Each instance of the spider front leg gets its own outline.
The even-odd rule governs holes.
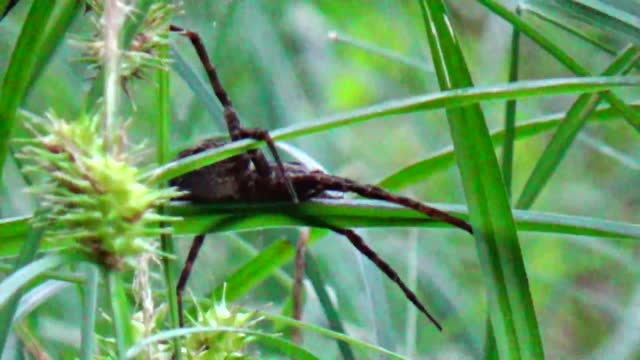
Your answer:
[[[174,25],[170,25],[170,31],[175,32],[187,37],[192,44],[207,74],[209,81],[216,96],[224,108],[224,114],[225,120],[231,139],[235,141],[249,138],[266,142],[269,149],[276,163],[276,170],[278,175],[286,185],[290,198],[295,203],[299,202],[297,196],[291,181],[287,176],[273,140],[267,131],[263,129],[251,128],[245,128],[241,125],[240,120],[232,104],[231,100],[223,86],[211,61],[200,37],[197,33],[183,29]],[[267,177],[271,177],[272,167],[262,151],[257,149],[247,151],[257,172],[260,176]]]

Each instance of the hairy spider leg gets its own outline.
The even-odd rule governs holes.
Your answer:
[[[298,186],[319,188],[324,191],[330,190],[344,192],[352,192],[357,194],[366,198],[381,200],[415,210],[428,216],[433,219],[443,221],[472,234],[473,230],[469,223],[459,218],[410,198],[404,196],[393,194],[380,187],[373,185],[366,185],[360,184],[350,179],[340,177],[319,172],[310,172],[302,174],[295,174],[290,176],[293,182]]]
[[[442,332],[442,326],[426,308],[418,298],[416,294],[408,287],[395,270],[372,249],[365,242],[356,232],[350,229],[331,226],[327,225],[325,227],[338,234],[345,236],[354,247],[362,254],[366,257],[391,280],[401,289],[407,299],[415,306]]]
[[[175,25],[170,25],[170,31],[178,33],[188,38],[192,44],[205,70],[210,83],[214,92],[224,109],[224,114],[225,120],[231,139],[235,141],[250,138],[257,140],[264,141],[267,145],[276,163],[278,175],[285,183],[290,196],[294,203],[298,203],[298,198],[291,182],[286,175],[283,164],[281,160],[272,138],[266,130],[257,128],[244,128],[241,124],[238,116],[233,106],[230,98],[224,88],[210,59],[202,41],[199,35],[192,31],[184,29]],[[253,149],[248,151],[249,154],[258,174],[264,177],[270,176],[272,169],[270,164],[260,149]]]

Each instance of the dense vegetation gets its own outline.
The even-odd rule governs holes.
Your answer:
[[[236,1],[187,2],[164,8],[164,1],[138,0],[120,29],[100,20],[101,1],[68,1],[23,1],[18,2],[0,23],[0,163],[3,167],[0,233],[0,351],[3,357],[100,358],[111,357],[170,358],[177,345],[185,358],[214,358],[234,351],[260,358],[371,358],[381,353],[390,358],[633,358],[638,356],[637,314],[639,297],[635,239],[640,239],[639,150],[640,113],[637,69],[640,7],[624,1],[520,0],[518,10],[496,0],[340,1]],[[176,152],[225,130],[221,108],[206,83],[203,69],[187,39],[167,32],[169,22],[200,33],[245,125],[269,129],[287,158],[321,165],[326,171],[408,195],[470,219],[474,237],[395,206],[357,198],[302,204],[207,206],[165,202],[175,194],[165,189],[167,179],[261,145],[249,139],[210,151],[198,159],[170,163]],[[377,269],[354,251],[344,239],[287,215],[300,214],[355,228],[407,280],[445,327],[442,333],[432,326]],[[189,330],[177,330],[174,286],[194,233],[209,232],[188,287]],[[295,243],[301,239],[308,241],[303,321],[291,320]],[[103,62],[109,30],[114,30],[120,47],[147,45],[111,64]],[[142,350],[142,339],[152,339],[152,346]]]

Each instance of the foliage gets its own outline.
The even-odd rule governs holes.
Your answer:
[[[240,357],[367,358],[377,352],[389,358],[445,357],[516,358],[637,357],[639,337],[631,334],[640,270],[633,256],[640,233],[638,188],[638,128],[638,15],[640,9],[620,1],[521,0],[515,10],[496,0],[381,2],[344,1],[218,2],[119,1],[123,23],[106,22],[107,6],[75,1],[38,2],[0,2],[11,11],[0,21],[0,73],[0,164],[4,164],[2,218],[0,228],[0,324],[0,352],[7,358],[23,353],[64,358],[171,358],[175,349],[177,358],[220,358],[224,352]],[[180,161],[170,162],[171,154],[223,130],[223,115],[189,43],[168,33],[169,22],[200,33],[245,124],[267,128],[291,157],[322,165],[330,172],[410,193],[420,200],[448,202],[440,207],[471,220],[476,241],[405,209],[360,199],[332,199],[301,204],[164,204],[177,193],[162,187],[169,178],[263,145],[252,140],[239,141]],[[444,322],[444,333],[429,327],[373,267],[321,230],[307,233],[281,227],[298,227],[314,216],[332,224],[369,229],[364,237],[403,274],[408,269],[411,286]],[[176,329],[175,279],[192,233],[209,232],[191,282],[193,305],[188,307],[189,328]],[[303,321],[292,320],[290,263],[295,253],[293,240],[308,235],[306,274],[310,281]],[[107,30],[115,30],[122,51],[116,70],[103,64]],[[303,329],[304,342],[297,345],[292,327]],[[103,121],[104,112],[113,115],[113,123]],[[243,301],[243,310],[225,303]],[[135,267],[118,267],[124,258]],[[122,91],[130,97],[115,102]],[[91,60],[91,66],[72,61]]]

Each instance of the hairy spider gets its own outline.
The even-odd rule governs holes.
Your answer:
[[[171,180],[170,184],[188,192],[184,199],[195,203],[250,202],[304,201],[310,199],[328,197],[326,191],[351,192],[366,198],[382,200],[415,210],[428,216],[432,219],[445,222],[472,234],[472,228],[466,221],[407,197],[393,194],[377,186],[360,184],[350,179],[331,175],[317,170],[309,170],[303,164],[295,162],[281,162],[271,138],[265,130],[243,128],[227,94],[222,85],[199,37],[196,33],[172,25],[171,30],[187,36],[195,48],[208,76],[215,93],[224,108],[224,114],[231,140],[250,138],[266,141],[276,163],[269,162],[260,150],[253,150],[196,170]],[[371,261],[402,290],[407,299],[412,303],[441,331],[442,326],[428,311],[415,294],[404,282],[393,268],[368,246],[360,236],[352,230],[335,226],[319,219],[306,217],[302,219],[311,226],[323,227],[346,237],[354,247]],[[183,268],[176,288],[179,308],[180,325],[184,327],[183,300],[182,295],[192,268],[204,239],[204,234],[199,234],[194,239]],[[192,148],[182,151],[177,158],[182,158],[229,143],[223,139],[209,139]]]

